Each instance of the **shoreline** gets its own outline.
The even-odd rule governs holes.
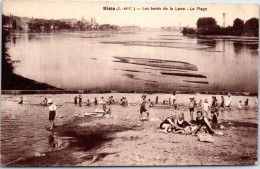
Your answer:
[[[68,91],[70,90],[65,90],[61,89],[57,90],[57,88],[55,88],[51,90],[40,90],[42,89],[36,90],[3,90],[2,88],[1,94],[4,95],[19,95],[24,94],[22,95],[37,94],[105,94],[112,93],[110,94],[117,93],[130,93],[141,94],[145,93],[150,94],[172,94],[172,92],[168,92],[148,91],[104,91],[99,91],[95,90],[91,91],[75,90]],[[196,94],[215,95],[227,95],[230,93],[231,95],[238,96],[258,96],[258,93],[250,92],[236,92],[218,91],[175,91],[176,94]]]

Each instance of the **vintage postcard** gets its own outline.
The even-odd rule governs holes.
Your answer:
[[[259,4],[146,2],[106,2],[46,0],[2,0],[2,45],[1,102],[1,166],[15,167],[86,166],[179,166],[210,165],[257,165],[258,129],[258,77],[259,49]]]

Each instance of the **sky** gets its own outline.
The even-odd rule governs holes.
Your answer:
[[[143,27],[179,26],[186,26],[195,27],[197,19],[201,17],[214,17],[219,25],[223,27],[223,13],[225,13],[225,26],[232,25],[235,19],[239,18],[245,21],[253,17],[259,18],[259,9],[257,4],[225,4],[207,3],[209,4],[201,3],[179,3],[169,2],[165,3],[151,2],[147,3],[143,2],[93,2],[81,1],[41,0],[3,0],[2,9],[2,13],[6,15],[12,14],[13,15],[23,17],[28,17],[48,19],[80,19],[83,17],[88,20],[93,16],[99,24],[112,24],[121,26],[128,25],[135,25]],[[103,7],[108,7],[121,8],[121,10],[103,10]],[[159,7],[161,10],[151,10],[151,7],[155,8]],[[176,10],[176,8],[185,8],[185,10]],[[124,7],[128,7],[128,10],[122,10]],[[207,8],[204,11],[197,8]],[[168,10],[163,10],[165,6]],[[140,7],[140,11],[136,9]],[[143,10],[147,8],[150,10]],[[129,10],[130,7],[133,10]],[[170,10],[171,7],[174,10]]]

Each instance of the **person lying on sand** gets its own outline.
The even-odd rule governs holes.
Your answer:
[[[175,122],[174,124],[176,117],[176,115],[170,115],[172,116],[168,117],[160,124],[159,129],[157,127],[157,131],[162,131],[167,134],[167,133],[172,131],[175,127]]]

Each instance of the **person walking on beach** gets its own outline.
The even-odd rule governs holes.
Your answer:
[[[20,100],[19,104],[22,104],[23,102],[23,97],[21,97]]]
[[[196,104],[196,102],[193,96],[191,97],[190,98],[189,108],[190,114],[190,120],[192,123],[193,119],[193,114]]]
[[[231,107],[231,98],[230,94],[228,94],[228,98],[226,100],[226,105],[225,106],[229,109],[231,109],[230,105]]]
[[[103,106],[103,111],[106,112],[106,103],[103,96],[102,98],[101,96],[100,104],[104,105]]]
[[[204,114],[204,115],[208,120],[208,115],[210,108],[210,106],[207,99],[206,98],[203,104],[202,102],[202,107]]]
[[[175,100],[176,102],[175,93],[173,93],[170,98],[170,105],[173,106],[174,106]]]
[[[80,108],[82,104],[82,98],[80,94],[79,96],[79,104]]]
[[[53,104],[53,100],[51,99],[48,100],[49,110],[49,120],[51,123],[50,129],[53,129],[54,125],[54,121],[58,114],[58,110],[56,105]]]
[[[142,100],[140,106],[140,121],[143,121],[142,116],[144,112],[147,114],[147,119],[149,122],[149,113],[147,109],[147,105],[146,96],[144,93],[142,96]]]
[[[74,99],[74,104],[77,104],[77,96],[75,96]]]

